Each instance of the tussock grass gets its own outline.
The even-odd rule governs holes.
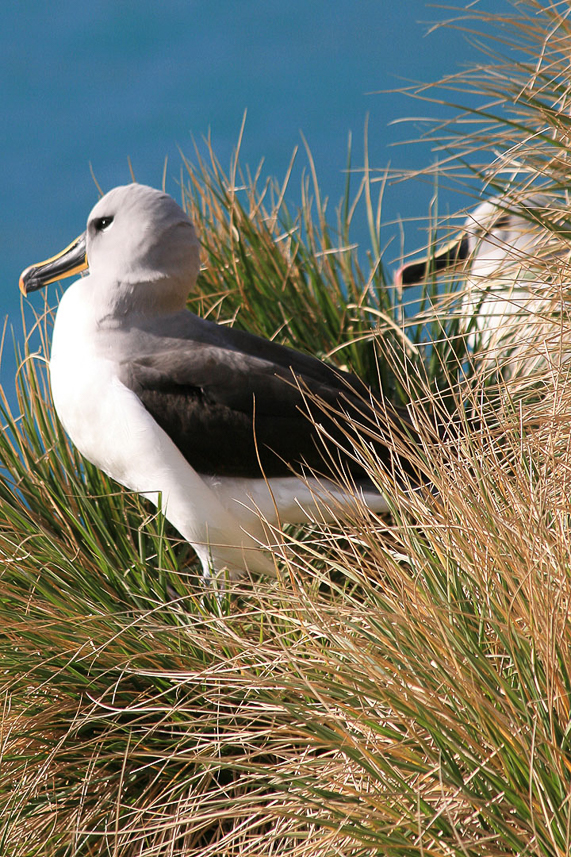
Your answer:
[[[200,585],[190,550],[151,508],[101,475],[73,450],[57,422],[50,402],[45,359],[52,315],[47,303],[21,345],[17,414],[2,400],[0,511],[0,647],[3,708],[0,750],[0,851],[8,857],[132,857],[210,855],[415,855],[422,857],[564,856],[571,852],[569,426],[565,252],[527,260],[534,278],[559,296],[521,320],[492,357],[471,351],[462,292],[463,274],[445,284],[430,277],[414,303],[384,280],[380,218],[370,170],[342,202],[335,230],[329,224],[311,161],[298,210],[290,213],[284,188],[241,172],[237,158],[227,176],[212,154],[184,165],[184,199],[201,232],[204,266],[192,307],[347,366],[381,388],[387,400],[407,404],[422,439],[416,461],[434,490],[408,491],[373,458],[366,436],[348,429],[348,441],[391,502],[391,516],[376,517],[357,504],[349,521],[284,532],[277,581],[245,580],[219,601]],[[561,204],[567,120],[561,86],[569,54],[563,6],[528,1],[501,20],[503,40],[523,40],[535,65],[511,61],[466,75],[503,106],[463,144],[470,152],[502,149],[501,170],[510,170],[510,192],[538,173],[545,191]],[[350,220],[363,215],[371,226],[371,256],[364,258],[350,243]],[[512,103],[517,81],[525,79],[533,98]],[[568,237],[545,223],[551,239],[564,248]],[[532,140],[533,116],[543,129]]]

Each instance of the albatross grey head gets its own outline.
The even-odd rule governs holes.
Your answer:
[[[508,196],[492,198],[480,204],[469,214],[459,235],[438,250],[406,264],[397,271],[396,281],[399,286],[419,285],[427,276],[456,270],[467,275],[482,290],[489,289],[491,281],[505,280],[510,264],[514,276],[521,276],[526,262],[552,245],[556,231],[553,227],[554,219],[559,221],[565,212],[557,202],[546,194],[536,193],[520,200],[513,200]]]
[[[148,186],[135,183],[115,188],[100,199],[89,215],[86,231],[60,253],[49,259],[25,269],[20,279],[20,289],[25,295],[52,282],[77,273],[88,267],[96,282],[112,285],[117,297],[125,290],[132,302],[137,290],[147,284],[154,284],[153,293],[161,296],[160,281],[165,281],[163,299],[175,309],[183,307],[187,296],[195,283],[199,268],[199,245],[193,225],[184,211],[169,195]]]

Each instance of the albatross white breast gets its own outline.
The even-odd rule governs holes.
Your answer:
[[[325,411],[344,414],[356,424],[374,420],[369,390],[355,376],[335,370],[317,359],[253,335],[201,319],[184,308],[199,271],[199,244],[191,221],[171,197],[159,191],[136,183],[112,190],[97,203],[89,216],[86,232],[60,254],[23,272],[19,285],[25,294],[88,267],[89,275],[76,280],[64,294],[56,315],[50,364],[53,399],[62,424],[83,456],[119,482],[157,503],[160,495],[164,514],[195,549],[206,575],[226,568],[234,578],[248,571],[273,572],[273,563],[263,548],[267,538],[259,514],[271,523],[305,522],[319,509],[321,517],[327,516],[327,504],[351,505],[355,498],[336,484],[311,415],[338,444],[330,455],[338,457],[372,511],[384,511],[388,506],[350,456],[343,457],[337,447],[347,441],[336,420]],[[387,419],[387,440],[374,443],[378,454],[389,466],[393,460],[389,435],[407,422],[395,409]],[[324,479],[299,479],[294,472],[322,472]],[[314,403],[315,397],[324,403],[325,410]]]

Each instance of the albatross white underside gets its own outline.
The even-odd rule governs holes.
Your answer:
[[[80,239],[55,258],[25,270],[20,281],[25,294],[89,264],[89,275],[75,281],[62,297],[56,316],[50,365],[53,400],[60,420],[81,453],[109,476],[160,505],[167,518],[194,547],[206,574],[227,569],[233,578],[249,571],[268,573],[275,567],[265,548],[274,538],[265,526],[326,518],[355,503],[355,493],[377,512],[386,511],[387,503],[350,461],[348,467],[355,481],[355,492],[344,490],[327,477],[299,479],[291,469],[325,471],[323,446],[308,414],[309,407],[300,389],[359,422],[372,416],[368,389],[353,376],[336,371],[316,359],[251,335],[206,321],[184,309],[188,293],[194,287],[199,267],[199,248],[193,226],[181,208],[167,195],[148,187],[135,184],[114,189],[99,201],[89,217],[84,244]],[[342,437],[334,420],[316,408],[313,412],[329,434]],[[389,462],[388,444],[377,444],[382,457]]]

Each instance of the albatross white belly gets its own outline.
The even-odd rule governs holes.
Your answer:
[[[97,352],[98,337],[82,296],[82,284],[80,280],[65,293],[60,304],[54,329],[50,367],[52,393],[59,418],[76,446],[87,459],[117,481],[161,506],[167,518],[193,546],[205,568],[211,566],[215,572],[227,566],[231,575],[243,573],[245,568],[260,573],[273,573],[273,563],[258,548],[265,541],[260,517],[243,504],[232,500],[233,482],[210,487],[188,463],[168,436],[148,413],[135,394],[119,380],[116,362]]]

